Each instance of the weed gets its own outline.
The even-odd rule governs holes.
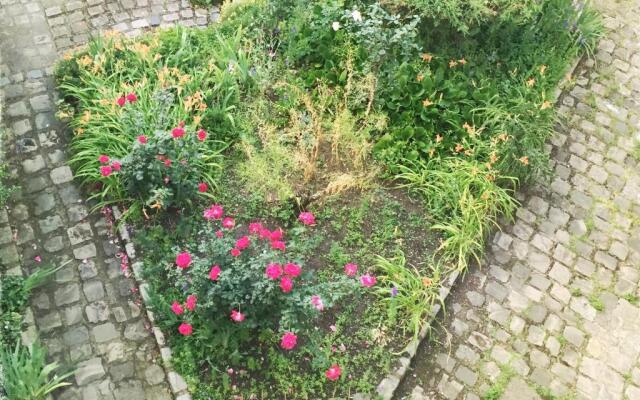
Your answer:
[[[603,311],[604,309],[604,304],[600,298],[597,294],[598,293],[592,293],[588,298],[588,300],[592,307],[598,311]]]
[[[496,380],[482,396],[483,400],[499,400],[504,392],[510,380],[515,374],[514,370],[508,366],[502,366],[500,375],[498,376]]]

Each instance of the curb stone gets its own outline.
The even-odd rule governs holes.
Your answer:
[[[135,248],[129,234],[128,226],[125,222],[117,225],[117,233],[121,240],[125,245],[125,250],[131,263],[131,267],[134,278],[138,285],[155,340],[159,348],[165,372],[173,395],[176,400],[191,400],[192,398],[188,390],[187,385],[183,377],[174,370],[171,364],[172,355],[171,350],[168,346],[161,330],[155,323],[155,315],[149,308],[149,285],[142,277],[142,262],[136,259],[136,253]],[[121,220],[122,214],[117,206],[113,206],[112,209],[116,223]]]

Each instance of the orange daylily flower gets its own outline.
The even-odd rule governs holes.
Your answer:
[[[427,98],[428,99],[423,100],[422,105],[423,103],[423,107],[427,107],[434,104],[434,103]]]
[[[532,87],[535,83],[536,82],[535,78],[530,78],[526,83],[528,87]]]
[[[416,79],[417,79],[418,82],[420,82],[424,79],[424,75],[420,73],[421,74],[418,74]]]
[[[542,109],[540,110],[544,110],[551,107],[552,105],[550,101],[546,100],[542,103],[542,104],[540,108]]]
[[[457,66],[458,62],[455,60],[450,60],[449,63],[449,67],[451,68],[455,68],[453,67]]]
[[[523,165],[527,166],[529,164],[529,160],[527,156],[524,156],[519,159],[519,160]]]
[[[426,62],[430,62],[433,58],[433,56],[431,54],[427,53],[423,53],[421,56],[422,59]]]

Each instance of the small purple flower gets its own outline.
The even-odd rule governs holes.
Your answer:
[[[396,297],[398,294],[398,289],[394,286],[391,290],[391,297]]]

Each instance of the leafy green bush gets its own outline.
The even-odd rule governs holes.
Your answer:
[[[14,349],[8,346],[0,346],[0,364],[2,368],[2,373],[0,377],[0,384],[4,389],[9,399],[22,400],[43,400],[55,390],[72,384],[65,381],[74,372],[68,372],[58,376],[56,372],[59,368],[58,362],[46,364],[46,350],[36,343],[26,348],[17,342]]]
[[[150,192],[142,193],[140,185],[118,185],[115,179],[104,181],[100,168],[100,155],[106,155],[124,165],[124,160],[133,158],[132,162],[147,161],[149,154],[140,159],[140,154],[131,154],[140,135],[152,138],[158,132],[169,132],[180,123],[189,133],[205,128],[209,139],[199,146],[199,156],[192,160],[193,175],[213,183],[213,177],[219,165],[219,152],[237,136],[234,120],[230,113],[238,105],[241,88],[248,89],[251,85],[248,56],[241,48],[242,30],[223,36],[214,28],[205,31],[179,29],[163,31],[134,40],[114,34],[91,42],[87,48],[75,54],[68,54],[56,68],[56,79],[64,98],[59,117],[69,118],[75,134],[71,142],[72,156],[69,162],[83,183],[92,190],[98,185],[99,189],[91,197],[99,200],[96,209],[108,203],[136,200],[148,201],[150,197],[158,197],[157,193]],[[138,165],[133,172],[133,176],[146,178],[158,175],[158,171],[142,176]],[[162,183],[155,179],[144,190],[160,190]],[[173,188],[173,193],[167,204],[184,200],[184,195],[176,200],[177,188]],[[155,143],[151,148],[165,152],[168,148],[157,148]]]
[[[198,231],[199,241],[174,248],[175,261],[171,263],[163,262],[162,273],[173,285],[173,290],[157,297],[155,304],[156,313],[162,316],[162,324],[172,330],[177,330],[201,352],[206,353],[220,347],[236,352],[254,338],[255,333],[267,328],[286,332],[307,333],[310,325],[324,308],[329,308],[344,296],[354,293],[358,287],[355,279],[344,277],[329,282],[317,283],[313,277],[312,271],[306,269],[300,256],[304,249],[307,233],[304,227],[293,228],[288,232],[291,236],[285,244],[284,230],[278,229],[271,231],[260,223],[251,223],[247,230],[235,225],[235,220],[230,217],[222,217],[222,207],[215,205],[204,211],[204,217],[209,222]],[[151,270],[158,267],[147,265]]]
[[[6,184],[7,173],[5,165],[0,165],[0,206],[3,206],[6,202],[11,194],[15,189],[14,187]]]

